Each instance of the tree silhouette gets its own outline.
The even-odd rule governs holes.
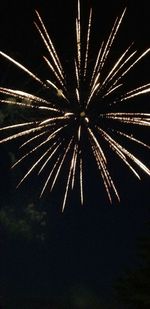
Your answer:
[[[130,270],[125,273],[123,277],[119,279],[116,285],[116,289],[118,297],[122,302],[129,305],[129,308],[134,308],[141,309],[150,308],[150,292],[149,294],[150,288],[150,239],[149,230],[148,232],[148,236],[143,237],[139,240],[137,253],[140,262],[138,266],[135,270]],[[150,227],[150,222],[148,225],[148,230]]]

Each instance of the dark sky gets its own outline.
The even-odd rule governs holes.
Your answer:
[[[32,294],[48,293],[50,286],[54,293],[73,287],[81,287],[94,291],[103,298],[111,297],[111,288],[116,279],[127,267],[136,263],[136,242],[138,238],[144,231],[144,223],[148,220],[149,210],[149,178],[141,173],[143,178],[140,182],[116,160],[111,160],[117,183],[119,187],[122,203],[109,205],[102,184],[98,180],[97,173],[92,175],[94,180],[88,180],[86,186],[87,196],[85,206],[81,207],[73,195],[63,214],[62,215],[55,195],[52,199],[48,193],[41,201],[37,200],[38,182],[35,178],[29,180],[29,184],[17,193],[12,193],[14,202],[19,204],[24,197],[27,203],[32,200],[39,205],[48,208],[49,226],[49,244],[45,254],[38,256],[38,252],[35,252],[28,263],[29,257],[24,256],[24,261],[18,262],[22,271],[21,275],[22,280],[21,285],[26,294],[30,293],[30,285],[27,284],[35,258],[37,268],[33,267],[34,276],[36,283]],[[1,3],[0,12],[0,49],[25,64],[35,72],[42,70],[41,57],[44,51],[43,46],[33,25],[34,9],[38,10],[41,14],[49,32],[63,57],[67,62],[71,53],[70,45],[72,41],[72,29],[75,15],[76,1],[66,0],[57,0],[53,1],[43,0],[10,1],[6,0]],[[93,37],[96,45],[97,40],[101,41],[108,35],[115,18],[127,4],[128,9],[119,33],[116,43],[116,49],[121,51],[134,40],[137,48],[142,51],[149,46],[149,9],[146,1],[105,1],[93,0],[89,1],[83,0],[83,8],[87,14],[87,9],[91,3],[93,7]],[[17,82],[20,84],[19,76],[20,72],[1,58],[0,63],[0,80],[2,85],[13,87],[13,74],[18,74]],[[149,75],[148,68],[149,63],[148,57],[139,64],[139,69],[130,78],[130,84],[139,77],[141,81],[148,82]],[[2,174],[3,186],[1,185],[7,196],[8,183],[11,182],[4,152],[10,147],[2,148],[1,160],[3,164]],[[148,165],[149,155],[146,150],[141,154]],[[141,133],[148,142],[149,133],[141,129]],[[144,106],[146,105],[146,99],[142,98]],[[26,273],[24,282],[23,278],[24,268]],[[38,274],[35,269],[40,269]]]

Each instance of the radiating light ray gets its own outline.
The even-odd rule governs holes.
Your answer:
[[[112,139],[110,135],[105,132],[105,131],[98,127],[99,132],[101,133],[104,139],[108,142],[110,147],[121,159],[128,167],[136,176],[139,180],[140,178],[140,176],[139,175],[131,165],[132,164],[129,164],[127,160],[124,152],[123,149],[119,143],[118,143],[113,139]]]
[[[70,183],[71,174],[73,169],[73,157],[74,153],[73,153],[71,162],[68,174],[67,183],[65,190],[65,192],[63,201],[62,212],[64,211],[65,206],[68,193],[68,191]],[[53,182],[51,188],[52,189],[57,179],[63,164],[67,154],[70,149],[73,139],[73,137],[72,137],[68,145],[67,149],[66,149],[61,161],[58,169]],[[43,189],[41,193],[41,197],[42,195],[45,190],[47,186],[51,176],[55,167],[59,161],[58,159],[55,164],[53,169],[51,171],[44,185]]]
[[[123,136],[124,136],[129,139],[139,144],[140,144],[145,147],[149,149],[150,149],[150,146],[149,145],[134,137],[132,136],[134,135],[130,135],[123,133],[125,132],[117,131],[116,130],[117,133]]]
[[[117,34],[123,18],[125,14],[126,10],[126,8],[125,8],[119,20],[118,17],[115,22],[109,37],[104,49],[104,51],[101,58],[100,63],[99,70],[103,70],[102,69],[105,63],[111,49],[113,43],[115,39]]]
[[[95,79],[96,77],[97,79],[97,75],[99,76],[100,74],[98,68],[98,66],[100,62],[102,51],[104,43],[105,42],[102,42],[97,56],[96,61],[94,66],[92,75],[90,83],[90,87],[92,88],[93,82]]]
[[[47,42],[43,34],[36,23],[35,24],[35,25],[42,38],[42,39],[46,46],[53,61],[54,65],[54,66],[48,61],[46,57],[44,57],[49,64],[50,67],[53,72],[57,78],[60,83],[63,84],[63,82],[64,78],[60,67],[57,62],[56,57],[52,50],[51,51],[50,47]]]
[[[145,51],[131,64],[128,68],[121,76],[122,77],[126,74],[127,74],[129,70],[135,66],[135,64],[136,64],[144,57],[150,52],[150,48],[147,48],[149,49],[145,49],[147,50]]]
[[[107,85],[107,83],[111,81],[114,77],[121,69],[121,68],[125,66],[125,65],[131,58],[132,57],[135,55],[136,51],[135,51],[132,53],[130,55],[127,59],[125,59],[123,63],[119,66],[120,63],[126,55],[130,49],[133,44],[134,43],[132,43],[119,58],[110,71],[107,76],[104,80],[99,90],[105,86]]]
[[[53,148],[55,145],[56,144],[56,146],[52,152],[50,154],[42,166],[38,173],[39,174],[40,174],[51,159],[57,151],[62,144],[62,142],[60,142],[59,144],[58,142],[58,146],[56,143],[55,142],[51,148],[49,148],[50,152],[52,147]]]
[[[76,95],[78,103],[80,103],[80,101],[79,92],[77,88],[76,89]]]
[[[23,91],[18,90],[14,90],[7,88],[0,87],[0,92],[4,94],[9,95],[18,99],[26,100],[27,99],[32,102],[35,101],[36,103],[40,102],[38,103],[50,104],[50,103],[42,98],[40,98],[32,94],[32,95],[29,93],[27,93]]]
[[[53,122],[56,123],[58,121],[62,120],[66,120],[70,118],[69,115],[63,115],[65,116],[52,117],[40,122],[40,126],[41,125]]]
[[[106,87],[109,82],[114,78],[116,74],[118,74],[122,67],[124,67],[127,62],[131,59],[136,52],[136,51],[131,54],[119,67],[119,65],[122,60],[126,55],[130,49],[133,44],[134,43],[132,43],[119,58],[118,60],[110,71],[107,76],[102,83],[99,83],[98,81],[100,77],[100,73],[98,73],[102,70],[102,66],[101,69],[99,67],[99,71],[96,76],[93,82],[93,85],[91,89],[91,93],[87,103],[87,105],[89,104],[95,92],[98,91],[99,93],[104,86]],[[113,86],[114,85],[118,82],[119,78],[117,81],[116,79],[113,85],[112,85],[111,86],[109,90],[105,93],[103,97],[107,96],[111,92],[115,90],[122,85],[118,85],[112,89]],[[118,24],[113,39],[114,40],[120,25],[121,24]],[[103,59],[105,52],[104,50],[100,63],[102,64]],[[105,48],[107,53],[108,52],[109,54],[109,49],[107,52],[108,45],[107,47],[107,43]],[[110,39],[111,41],[111,37],[110,35]],[[108,43],[109,45],[109,41],[108,39]],[[114,28],[115,30],[115,25]],[[112,35],[113,37],[113,32]],[[124,12],[125,14],[125,11]],[[112,42],[113,44],[113,41]],[[101,53],[101,50],[100,51]],[[95,69],[96,71],[96,68]]]
[[[41,156],[40,157],[32,166],[24,176],[21,180],[17,186],[17,189],[24,181],[31,173],[39,164],[42,160],[47,154],[49,151],[49,149],[47,149],[47,151]]]
[[[37,149],[42,148],[40,147],[44,145],[48,142],[51,141],[52,138],[56,137],[56,135],[59,131],[63,129],[63,127],[60,128],[52,133],[49,137],[33,149],[25,155],[14,164],[14,166],[21,162],[22,160],[30,154],[37,150]],[[53,147],[49,148],[48,149],[41,157],[40,155],[40,157],[32,166],[21,180],[17,186],[18,188],[20,185],[35,168],[42,160],[47,154],[51,149]],[[50,155],[50,159],[52,157],[55,152],[54,150]],[[56,148],[57,150],[57,145]],[[54,144],[55,146],[55,143]]]
[[[47,129],[46,131],[44,131],[38,134],[31,138],[30,138],[25,142],[23,142],[19,148],[20,149],[24,147],[28,144],[34,141],[43,135],[44,135],[49,132],[48,131]]]
[[[116,78],[115,84],[121,79],[133,68],[134,68],[135,65],[144,57],[150,52],[150,48],[148,49],[139,56],[131,65],[126,68],[128,69],[124,69],[126,70],[121,74],[120,75],[117,79]]]
[[[0,128],[0,131],[4,131],[18,128],[31,125],[39,124],[39,121],[35,122],[36,121],[30,121],[32,122],[27,122],[15,124],[3,127]]]
[[[83,192],[83,168],[82,157],[80,157],[80,193],[81,205],[85,204],[84,203]]]
[[[88,128],[88,130],[90,134],[90,140],[93,151],[93,153],[96,159],[97,164],[102,176],[107,193],[110,203],[112,203],[111,192],[111,188],[112,188],[118,200],[120,200],[119,196],[113,181],[110,175],[106,165],[107,163],[107,161],[102,149],[97,141],[97,140],[92,131]]]
[[[57,96],[60,97],[64,98],[65,101],[69,103],[70,103],[66,96],[64,94],[61,88],[60,90],[54,83],[49,80],[46,80],[46,81],[48,84],[49,85],[55,89],[56,91]]]
[[[112,82],[111,82],[111,86],[107,88],[109,89],[106,90],[106,92],[103,96],[103,98],[107,96],[107,95],[113,91],[119,87],[117,86],[121,86],[120,85],[116,85],[122,77],[122,75],[121,75],[117,78]],[[109,82],[112,81],[116,75],[117,74],[118,74],[121,69],[124,68],[124,67],[128,62],[136,53],[136,51],[130,54],[130,55],[123,63],[118,69],[115,73],[114,71],[114,73],[109,81]],[[123,83],[120,84],[123,85]]]
[[[72,156],[71,163],[70,163],[68,175],[67,179],[67,183],[66,184],[64,197],[63,201],[62,212],[64,211],[68,195],[69,188],[71,180],[71,176],[73,171],[73,154]]]
[[[78,144],[75,144],[74,152],[73,165],[72,180],[72,187],[71,185],[72,189],[73,191],[75,180],[76,166],[77,165],[78,153]]]
[[[44,24],[41,18],[39,13],[36,11],[35,11],[42,27],[43,31],[43,32],[39,30],[41,29],[37,26],[38,27],[38,31],[39,31],[42,37],[43,39],[44,37],[44,42],[51,56],[52,55],[53,55],[54,63],[56,63],[56,66],[62,77],[64,79],[63,73],[63,69],[61,65],[61,63],[58,56],[53,44],[48,33]],[[47,37],[47,41],[46,39]]]
[[[81,135],[81,124],[78,129],[78,143],[80,141]]]
[[[14,139],[16,139],[23,136],[28,135],[35,132],[40,130],[46,126],[39,126],[41,127],[36,127],[26,130],[23,131],[9,136],[6,138],[1,139],[0,142],[1,143],[2,143],[13,140]],[[7,128],[1,128],[4,130],[8,128],[10,129],[10,127],[5,127]],[[14,126],[11,127],[14,128]]]
[[[150,114],[144,113],[108,113],[103,116],[106,118],[111,119],[122,122],[123,123],[133,124],[145,126],[150,126]]]
[[[114,92],[115,91],[123,85],[122,83],[118,85],[113,87],[110,87],[107,91],[102,97],[103,99]],[[110,107],[112,104],[113,103],[110,103]]]
[[[51,191],[52,190],[55,184],[56,180],[57,180],[59,175],[64,162],[69,151],[72,143],[73,142],[73,138],[72,136],[71,140],[70,140],[68,145],[63,155],[60,163],[57,170],[53,183],[51,187]]]
[[[94,142],[99,152],[99,154],[101,158],[101,160],[102,160],[106,163],[107,162],[106,157],[98,141],[96,137],[90,128],[88,128],[88,131]]]
[[[79,97],[79,81],[80,77],[79,79],[79,73],[76,60],[74,61],[75,65],[75,73],[77,86],[76,90],[78,91],[78,99]],[[79,99],[78,100],[79,102]]]
[[[52,169],[51,169],[49,174],[45,182],[40,195],[40,199],[42,197],[47,187],[51,177],[52,177],[52,173],[53,174],[55,169],[58,164],[60,157],[61,156],[59,156],[54,165]]]
[[[37,147],[31,148],[33,149],[29,151],[19,159],[12,165],[12,169],[13,168],[16,166],[31,154],[38,150],[44,145],[48,142],[49,142],[49,138],[48,138],[41,143],[36,146]],[[53,146],[48,149],[51,150],[55,144],[55,142]]]
[[[99,87],[100,83],[98,82],[100,75],[100,73],[98,73],[93,82],[93,84],[91,88],[91,93],[90,91],[91,95],[90,95],[91,97],[94,90],[96,86],[97,88],[97,84]]]
[[[24,66],[17,61],[15,60],[11,57],[4,53],[5,52],[0,51],[0,55],[1,55],[14,64],[29,75],[31,77],[38,82],[44,86],[44,83],[34,74]]]
[[[117,23],[118,19],[118,17],[115,21],[115,22],[109,36],[107,41],[105,45],[104,44],[103,52],[100,59],[98,67],[98,71],[101,72],[107,58],[110,50],[111,48],[111,46],[114,40],[114,34],[113,34],[116,28]],[[113,41],[112,39],[113,37]]]
[[[124,147],[122,146],[118,143],[108,134],[104,131],[102,129],[98,128],[99,131],[102,132],[103,136],[111,145],[115,145],[118,149],[119,150],[132,160],[133,162],[137,164],[137,166],[141,168],[143,171],[149,175],[150,175],[150,169],[137,158],[129,151]],[[131,168],[133,167],[130,164]]]
[[[77,54],[78,66],[79,74],[80,76],[81,68],[81,28],[80,21],[81,23],[80,18],[80,1],[78,0],[78,10],[76,22],[76,32],[77,48]]]
[[[111,203],[112,203],[112,199],[110,189],[112,188],[119,202],[120,200],[120,198],[118,192],[116,188],[113,179],[112,181],[112,177],[111,177],[107,167],[105,164],[105,162],[102,164],[101,165],[102,168],[105,181],[105,185],[107,188],[108,197],[109,197]],[[107,182],[107,187],[106,185]]]
[[[88,55],[89,49],[89,44],[90,34],[91,26],[92,12],[92,8],[90,11],[89,20],[88,27],[87,36],[86,49],[85,56],[84,71],[83,75],[84,77],[86,76],[87,68]]]
[[[42,129],[46,127],[46,125],[42,125],[44,126],[40,126],[25,130],[21,132],[11,135],[6,138],[1,139],[0,142],[1,143],[2,143],[13,140],[14,139],[16,139],[20,137],[24,136],[28,135],[27,136],[32,133],[36,133],[34,132],[39,131]],[[15,125],[7,127],[3,128],[1,128],[2,131],[3,129],[3,131],[8,128],[9,130],[10,128],[11,127],[12,127],[13,130],[14,126]],[[48,123],[47,128],[49,125]],[[16,126],[17,128],[17,125]]]
[[[89,97],[87,101],[86,108],[87,108],[90,103],[92,98],[96,92],[99,87],[100,83],[97,84],[93,86],[95,87],[93,88]]]
[[[120,201],[119,195],[109,169],[107,151],[107,145],[135,176],[140,179],[140,174],[136,171],[137,167],[150,176],[150,170],[136,155],[129,151],[127,146],[124,147],[123,142],[133,142],[146,148],[150,149],[148,144],[133,136],[131,127],[141,126],[149,128],[150,124],[150,113],[131,111],[130,105],[135,98],[150,94],[150,84],[146,83],[133,89],[131,84],[126,87],[127,79],[123,79],[150,51],[149,47],[139,55],[137,50],[131,50],[133,43],[128,46],[110,65],[110,70],[107,64],[111,58],[111,51],[126,11],[126,7],[120,17],[116,18],[107,40],[102,42],[94,60],[90,59],[91,37],[92,29],[94,25],[92,21],[92,9],[89,10],[87,25],[83,25],[82,14],[79,0],[78,0],[76,22],[74,31],[76,36],[75,40],[76,48],[71,60],[70,70],[66,73],[58,55],[57,50],[51,39],[40,15],[36,10],[37,19],[36,28],[48,54],[43,57],[47,67],[53,78],[40,78],[23,65],[3,52],[0,55],[29,75],[33,81],[38,82],[40,95],[32,94],[25,91],[0,87],[0,104],[5,108],[6,104],[21,110],[21,118],[24,122],[16,124],[5,125],[0,130],[2,136],[0,143],[11,141],[22,137],[20,148],[25,151],[25,146],[29,147],[23,155],[14,163],[13,168],[30,157],[33,161],[22,178],[18,186],[33,172],[37,170],[38,175],[49,169],[41,191],[40,198],[50,185],[50,193],[58,183],[59,178],[64,180],[64,191],[62,201],[62,211],[64,211],[71,191],[76,189],[76,182],[79,187],[81,205],[85,203],[85,197],[83,185],[86,181],[83,167],[87,168],[88,162],[85,151],[92,151],[97,167],[102,179],[108,198],[111,204],[114,196]],[[130,129],[130,134],[126,134],[126,128]],[[52,100],[48,99],[48,91]],[[38,160],[33,159],[35,153]],[[139,110],[135,105],[135,111]],[[6,137],[2,135],[8,133]]]
[[[127,92],[121,99],[120,97],[120,101],[124,101],[129,99],[132,98],[133,98],[140,95],[149,93],[150,91],[150,84],[146,84],[142,86],[132,90],[132,91]]]
[[[54,74],[54,75],[59,83],[64,89],[65,90],[66,89],[64,85],[64,83],[60,77],[59,76],[57,72],[50,62],[47,58],[48,57],[43,56],[43,58],[50,69]]]
[[[34,103],[33,107],[38,107],[40,109],[46,109],[50,111],[51,109],[51,111],[60,113],[61,112],[60,109],[56,108],[53,107],[53,104],[50,102],[34,95],[23,91],[0,87],[0,93],[4,94],[16,99],[14,102],[14,105],[16,101],[16,104],[17,104],[19,100],[22,100],[22,103],[25,104],[31,105]],[[46,107],[44,106],[45,104],[46,106]],[[6,99],[5,102],[7,101]],[[51,106],[52,104],[52,107],[49,106]],[[9,105],[9,102],[8,103]]]
[[[109,188],[108,180],[105,174],[105,165],[103,161],[102,162],[100,158],[99,160],[99,153],[97,153],[97,149],[94,146],[91,140],[91,147],[93,151],[93,153],[95,157],[98,168],[101,174],[101,176],[103,180],[104,185],[109,199],[110,203],[112,203],[112,200]]]
[[[22,107],[28,109],[38,110],[42,111],[42,110],[46,111],[44,110],[51,111],[56,111],[58,110],[48,107],[42,106],[38,106],[32,105],[30,102],[29,104],[26,102],[19,102],[11,100],[0,100],[1,103],[5,104],[9,104],[13,106],[14,105]]]

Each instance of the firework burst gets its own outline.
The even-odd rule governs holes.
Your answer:
[[[27,171],[21,180],[18,186],[36,169],[40,175],[49,165],[52,162],[41,192],[41,197],[48,186],[52,190],[61,176],[63,178],[64,165],[67,172],[67,176],[65,180],[62,210],[64,210],[69,192],[74,189],[75,182],[79,183],[81,204],[84,204],[84,188],[83,184],[84,174],[84,148],[91,149],[104,184],[110,202],[112,202],[112,196],[114,193],[119,201],[119,195],[109,171],[105,149],[103,146],[104,141],[110,148],[140,180],[140,177],[136,168],[137,167],[143,170],[146,174],[150,175],[150,169],[123,145],[123,140],[132,141],[145,147],[150,148],[149,146],[126,131],[126,127],[133,128],[130,126],[150,126],[150,113],[132,112],[123,111],[122,107],[135,98],[150,92],[150,84],[144,84],[128,91],[124,91],[125,77],[141,59],[147,55],[150,49],[145,50],[144,52],[137,56],[137,51],[133,49],[133,44],[130,44],[112,65],[108,73],[105,75],[105,68],[119,29],[126,11],[126,8],[120,17],[116,19],[109,36],[107,40],[101,44],[100,48],[97,54],[92,69],[89,63],[89,57],[92,19],[92,9],[90,9],[87,27],[86,38],[82,34],[82,21],[80,17],[80,1],[78,1],[76,23],[75,22],[76,36],[76,50],[72,60],[74,73],[69,81],[53,43],[41,18],[36,10],[36,15],[37,21],[35,25],[40,36],[48,52],[48,57],[43,57],[52,76],[49,80],[43,80],[20,63],[1,51],[0,55],[8,60],[29,75],[31,79],[39,85],[43,93],[55,92],[55,97],[51,100],[45,99],[46,95],[37,95],[14,89],[4,88],[0,88],[1,97],[0,104],[6,104],[30,111],[31,119],[23,121],[21,123],[10,125],[0,128],[0,131],[8,133],[7,137],[1,138],[0,143],[2,143],[23,137],[27,139],[20,146],[21,149],[28,145],[32,145],[30,149],[15,162],[14,167],[31,156],[36,155],[36,159]],[[72,83],[71,90],[69,84]]]

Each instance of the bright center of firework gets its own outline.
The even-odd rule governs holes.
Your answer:
[[[83,111],[81,111],[80,114],[81,119],[82,119],[87,123],[89,123],[89,121],[88,117],[87,117],[85,112]]]
[[[80,114],[81,117],[85,117],[86,115],[84,111],[81,111]]]

